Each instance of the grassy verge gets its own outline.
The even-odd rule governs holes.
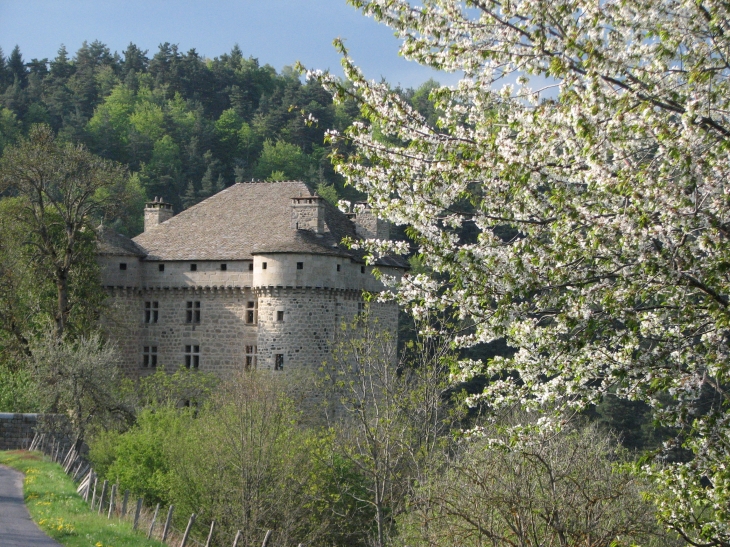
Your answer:
[[[24,497],[32,519],[52,538],[67,547],[165,547],[161,542],[147,539],[139,532],[133,531],[131,523],[113,517],[109,519],[90,511],[89,507],[76,492],[76,487],[71,478],[66,475],[60,465],[50,462],[38,452],[16,451],[0,452],[0,463],[25,473],[24,486]]]

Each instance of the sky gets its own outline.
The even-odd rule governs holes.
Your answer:
[[[178,44],[181,51],[195,48],[200,55],[212,58],[227,52],[237,43],[245,55],[257,58],[261,64],[269,64],[278,70],[299,60],[308,68],[328,69],[341,76],[339,57],[331,42],[339,36],[344,39],[351,55],[369,79],[385,79],[392,84],[415,88],[430,78],[451,86],[459,80],[457,75],[438,72],[405,60],[398,55],[399,40],[393,36],[392,30],[363,15],[344,0],[21,0],[0,0],[0,44],[6,57],[17,44],[25,60],[54,58],[62,43],[72,55],[86,41],[99,40],[121,54],[132,41],[152,57],[161,43]]]

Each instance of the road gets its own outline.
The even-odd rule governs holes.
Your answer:
[[[62,547],[58,543],[45,534],[31,519],[23,498],[23,474],[5,466],[0,465],[0,547]]]

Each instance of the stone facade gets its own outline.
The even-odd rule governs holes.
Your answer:
[[[0,413],[0,450],[5,450],[24,449],[29,447],[35,434],[38,421],[38,414],[26,414]]]
[[[356,237],[357,225],[316,196],[302,195],[307,188],[300,183],[271,183],[267,184],[237,185],[222,204],[216,205],[216,198],[226,191],[163,223],[151,223],[142,236],[126,242],[117,238],[101,250],[99,257],[103,283],[110,297],[101,322],[121,349],[126,373],[134,378],[160,370],[173,371],[182,366],[215,373],[223,377],[249,367],[278,372],[316,368],[327,360],[342,323],[351,321],[363,308],[362,291],[377,292],[384,288],[361,258],[338,245],[343,236]],[[257,198],[257,205],[269,208],[270,231],[265,225],[253,228],[236,216],[235,207],[216,219],[215,212],[239,200],[242,215],[246,214],[246,200]],[[372,306],[383,328],[397,333],[398,308],[394,302]],[[385,274],[399,276],[404,270],[404,265],[393,260],[376,266]],[[157,214],[166,204],[156,201],[148,205]],[[192,223],[200,230],[199,238],[187,231]],[[375,227],[371,217],[367,217],[368,227]],[[250,245],[240,242],[247,236]]]

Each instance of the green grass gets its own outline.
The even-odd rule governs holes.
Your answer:
[[[139,532],[132,531],[132,523],[113,518],[109,519],[90,511],[89,507],[76,492],[76,486],[59,465],[51,462],[38,452],[16,451],[0,452],[0,463],[25,473],[24,486],[24,497],[32,519],[52,538],[67,547],[165,547],[161,542],[147,539]]]

